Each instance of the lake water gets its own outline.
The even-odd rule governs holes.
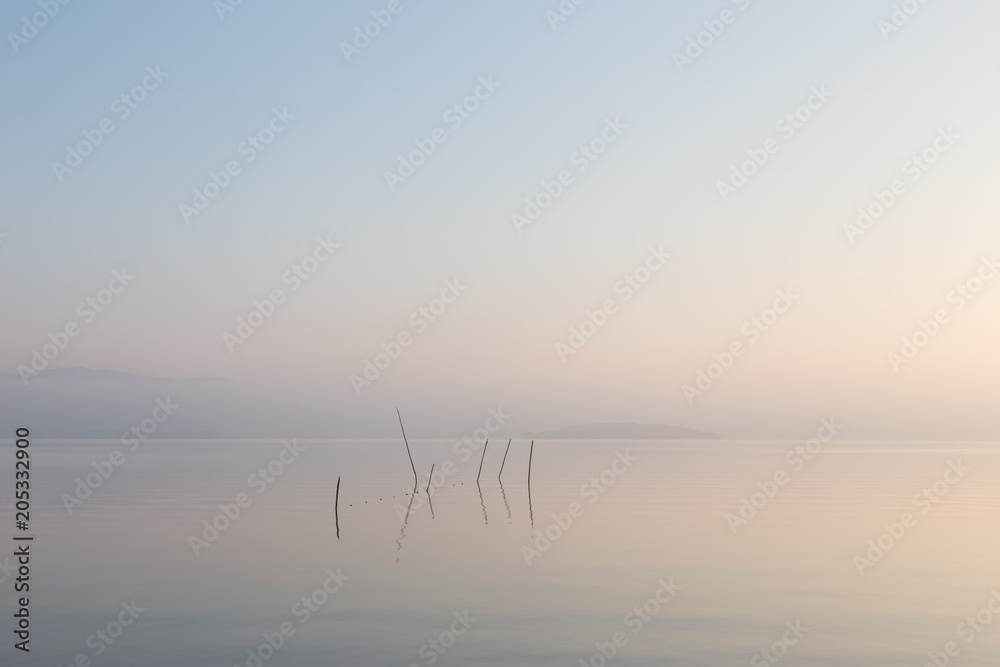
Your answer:
[[[479,453],[462,460],[449,442],[411,441],[421,492],[412,499],[413,475],[402,441],[299,441],[294,452],[279,441],[149,441],[132,453],[116,442],[33,442],[32,652],[16,652],[7,626],[0,661],[4,665],[69,665],[81,654],[95,666],[349,665],[705,665],[925,665],[936,651],[955,665],[994,665],[1000,649],[1000,591],[1000,456],[996,443],[919,443],[832,441],[812,454],[798,442],[677,441],[663,442],[535,442],[531,466],[530,506],[527,481],[529,443],[515,440],[505,461],[502,487],[497,478],[507,441],[490,442],[478,487]],[[126,459],[87,499],[67,513],[63,497],[116,448]],[[3,515],[13,518],[10,455],[3,462]],[[245,506],[234,520],[216,518],[243,493]],[[430,505],[424,492],[432,463],[437,473]],[[10,579],[2,584],[6,611],[14,606]],[[203,519],[224,529],[205,533]]]

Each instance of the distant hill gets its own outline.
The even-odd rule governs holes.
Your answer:
[[[226,381],[222,378],[204,377],[177,379],[146,376],[116,371],[92,369],[81,367],[68,367],[43,370],[30,381],[41,380],[86,383],[118,383],[151,384],[205,382],[211,382]],[[0,372],[0,380],[21,382],[21,378],[18,373]]]
[[[524,438],[545,439],[602,439],[647,440],[670,439],[721,439],[720,435],[714,433],[678,426],[655,424],[616,423],[606,423],[602,424],[588,424],[574,425],[551,431],[524,434]]]

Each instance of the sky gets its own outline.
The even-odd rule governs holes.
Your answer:
[[[837,417],[854,437],[991,438],[1000,433],[997,335],[1000,280],[991,280],[1000,248],[994,183],[1000,138],[995,27],[1000,7],[984,0],[943,2],[724,0],[691,2],[423,1],[327,2],[15,2],[2,4],[0,164],[0,306],[4,314],[0,370],[17,375],[70,322],[80,329],[44,367],[82,367],[172,378],[220,377],[251,395],[256,420],[280,413],[329,432],[391,434],[397,405],[427,434],[444,424],[476,427],[489,407],[505,406],[521,430],[544,430],[578,422],[678,423],[735,437],[809,437],[819,417]],[[206,415],[231,398],[206,392],[197,399]],[[35,375],[9,389],[30,403]],[[109,287],[101,312],[80,307]],[[858,208],[885,212],[861,229]],[[238,329],[257,307],[261,326]]]

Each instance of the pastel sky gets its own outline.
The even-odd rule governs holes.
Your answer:
[[[4,315],[0,370],[13,374],[72,320],[81,330],[48,367],[84,367],[166,377],[218,376],[272,389],[276,400],[359,425],[400,405],[420,419],[480,421],[487,407],[503,404],[526,430],[593,421],[680,423],[737,437],[808,435],[820,416],[837,416],[856,436],[989,438],[1000,433],[999,280],[986,280],[972,299],[956,297],[957,286],[989,276],[1000,249],[996,190],[1000,56],[995,36],[1000,6],[987,0],[926,3],[892,31],[893,1],[808,3],[791,0],[585,2],[558,23],[559,1],[244,2],[220,16],[221,1],[69,2],[24,40],[25,22],[45,4],[20,0],[2,4],[0,164],[0,306]],[[249,338],[227,346],[224,336],[277,288],[285,299]],[[360,393],[349,379],[401,334],[413,341]],[[91,323],[77,309],[123,269],[135,277]],[[609,298],[615,310],[582,347],[562,356],[556,348]],[[682,391],[736,340],[745,350],[700,396]],[[670,256],[629,299],[618,281],[646,263],[652,248]],[[780,289],[798,298],[755,339],[743,327],[774,303]],[[300,286],[285,274],[315,252],[318,238],[339,246]],[[232,161],[238,171],[197,216],[181,212]],[[455,280],[466,288],[424,329],[415,315]],[[52,166],[103,126],[114,126],[71,171]],[[724,202],[717,185],[749,158],[764,162]],[[879,194],[892,204],[862,233],[845,229]],[[559,194],[531,224],[518,228],[511,218],[547,190]],[[435,148],[401,183],[386,178],[419,144]],[[907,363],[890,363],[923,322],[934,333]],[[387,24],[347,58],[343,45],[379,17]],[[679,68],[677,58],[701,34],[706,45]],[[915,165],[926,149],[934,164]]]

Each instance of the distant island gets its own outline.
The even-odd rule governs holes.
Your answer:
[[[535,433],[525,433],[524,438],[545,439],[606,439],[643,440],[674,439],[721,439],[719,434],[683,427],[657,424],[613,423],[574,425],[555,430]]]

